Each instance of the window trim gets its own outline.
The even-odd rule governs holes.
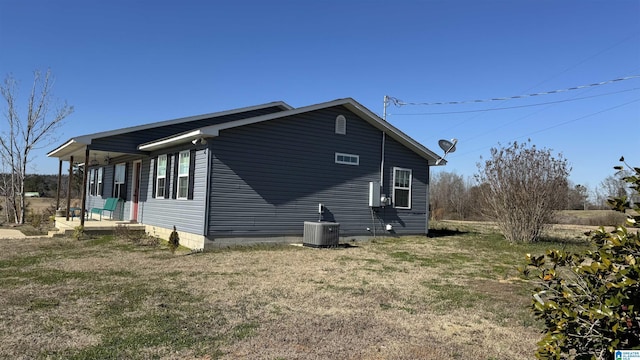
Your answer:
[[[190,170],[191,166],[191,161],[190,157],[192,156],[190,150],[181,151],[178,155],[177,160],[177,173],[176,179],[177,185],[176,198],[179,199],[185,199],[185,200],[189,198],[189,189],[190,179],[189,179],[191,171]],[[180,190],[180,180],[185,178],[186,184],[186,193],[181,197]],[[182,171],[182,161],[186,158],[187,163],[186,164],[186,173]]]
[[[336,117],[335,124],[335,133],[338,134],[342,135],[346,135],[346,117],[343,115],[339,115]]]
[[[155,166],[156,166],[155,173],[156,171],[155,192],[155,198],[160,199],[165,199],[165,191],[167,179],[168,156],[167,154],[162,154],[157,157]],[[161,158],[164,158],[164,170],[160,172],[160,166]],[[163,179],[164,181],[160,187],[160,179]]]
[[[126,196],[127,170],[127,162],[119,163],[114,165],[113,190],[112,192],[113,196],[121,199],[126,200]],[[118,182],[118,166],[123,168],[122,174],[123,178],[122,182]],[[119,189],[122,185],[125,189]],[[124,190],[124,194],[119,191]]]
[[[411,209],[412,203],[412,169],[403,168],[399,167],[393,167],[392,190],[393,203],[393,207],[399,209]],[[396,175],[398,171],[405,171],[409,173],[409,183],[408,187],[400,186],[396,186]],[[396,190],[408,190],[408,197],[407,202],[408,202],[407,206],[396,206]]]
[[[96,169],[94,168],[90,168],[89,171],[88,178],[89,176],[89,195],[92,196],[96,196],[96,186],[95,179]]]
[[[100,197],[103,193],[103,184],[104,168],[100,166],[97,170],[96,175],[97,178],[96,182],[95,195]]]
[[[338,164],[350,165],[355,166],[359,166],[359,155],[345,153],[335,152],[335,163]],[[355,159],[355,162],[343,160],[339,160],[339,157],[346,157]]]

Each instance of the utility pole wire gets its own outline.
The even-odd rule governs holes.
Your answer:
[[[398,107],[410,105],[430,106],[435,105],[453,105],[499,101],[503,101],[546,95],[554,94],[571,91],[587,88],[605,85],[617,82],[640,78],[640,75],[632,75],[625,77],[603,81],[601,82],[577,86],[561,89],[542,92],[505,97],[459,101],[439,102],[405,102],[397,98],[388,96],[388,100],[396,106]]]

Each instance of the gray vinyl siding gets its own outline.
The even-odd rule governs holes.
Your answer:
[[[125,181],[126,193],[126,200],[120,201],[116,210],[113,214],[113,219],[118,220],[129,220],[131,208],[132,176],[132,162],[131,157],[119,159],[108,165],[101,166],[104,170],[103,177],[103,190],[101,195],[92,196],[89,192],[90,179],[87,180],[87,197],[86,208],[88,212],[93,208],[102,208],[107,198],[113,197],[114,179],[114,168],[116,164],[125,163],[126,165],[126,177]],[[99,214],[94,214],[91,218],[99,219]],[[108,217],[110,212],[104,212],[103,217]],[[93,167],[93,169],[97,169],[99,167]]]
[[[178,231],[182,231],[200,235],[204,235],[205,210],[207,171],[207,150],[201,149],[195,151],[194,192],[194,199],[153,198],[153,192],[155,159],[156,155],[167,154],[172,155],[183,150],[191,150],[187,148],[180,148],[159,152],[143,162],[142,167],[141,193],[139,211],[140,222],[147,225],[170,229],[175,225]],[[173,185],[176,180],[172,169],[168,179],[170,189],[173,189]],[[173,169],[175,159],[173,155],[169,159],[168,166]]]
[[[427,234],[428,207],[427,196],[429,176],[429,169],[425,160],[416,154],[410,151],[394,140],[387,137],[385,148],[385,164],[384,185],[383,189],[384,193],[391,197],[393,192],[393,177],[394,167],[408,169],[412,170],[411,199],[411,209],[398,209],[392,206],[386,207],[382,210],[385,217],[386,222],[392,225],[396,233],[403,234]]]
[[[339,222],[342,236],[372,234],[365,229],[375,227],[381,232],[385,223],[397,223],[399,233],[424,233],[425,221],[419,222],[415,213],[425,214],[426,194],[426,162],[412,152],[387,138],[388,156],[385,168],[406,165],[414,170],[414,184],[412,212],[377,210],[373,215],[368,203],[368,185],[370,181],[380,182],[380,168],[382,133],[343,107],[340,106],[222,131],[219,137],[212,139],[210,210],[208,232],[208,238],[236,237],[302,235],[304,221],[318,221],[318,203],[325,205],[323,220]],[[335,152],[359,155],[359,166],[335,164]],[[335,134],[335,118],[342,113],[347,119],[346,135]]]
[[[162,126],[143,130],[135,131],[123,134],[93,139],[90,148],[94,150],[121,152],[125,152],[133,154],[146,154],[136,149],[139,145],[166,137],[204,127],[272,113],[283,110],[277,107],[271,107],[262,109],[227,115]]]

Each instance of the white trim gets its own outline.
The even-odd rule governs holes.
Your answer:
[[[142,179],[142,160],[136,160],[132,162],[132,190],[131,199],[130,214],[129,219],[137,221],[139,220],[137,218],[141,218],[140,213],[140,206],[141,202],[140,201],[142,189],[140,187]],[[135,194],[133,193],[138,186],[138,204],[137,202],[138,210],[138,216],[134,219],[134,198]],[[138,169],[135,164],[140,164],[140,168]],[[136,179],[139,179],[138,184],[136,184]]]
[[[166,176],[166,170],[169,165],[168,158],[168,154],[162,154],[157,157],[155,164],[155,170],[156,176],[155,187],[156,185],[155,194],[155,199],[165,199],[165,188],[167,185],[166,183],[168,180]],[[165,162],[165,167],[164,171],[160,172],[159,168],[160,158],[164,156]],[[164,183],[161,190],[159,186],[159,181],[161,178],[164,179]]]
[[[335,124],[335,133],[337,134],[346,135],[346,131],[347,123],[346,117],[343,115],[339,115],[336,117]]]
[[[189,178],[190,168],[189,169],[190,162],[190,157],[191,155],[189,150],[179,152],[178,159],[176,159],[178,162],[178,172],[176,182],[177,180],[176,191],[176,199],[188,199],[189,189]],[[185,196],[180,196],[180,178],[186,178],[187,184],[187,191]],[[186,154],[187,160],[187,169],[186,174],[181,172],[181,161],[183,158],[184,154]]]
[[[123,194],[121,193],[115,194],[116,190],[120,184],[121,185],[126,184],[127,181],[126,176],[126,172],[127,163],[125,162],[121,162],[123,163],[119,163],[115,164],[114,169],[114,179],[113,183],[114,185],[112,191],[113,197],[122,198]],[[117,176],[118,174],[118,169],[119,167],[124,168],[122,175],[124,178],[122,182],[118,182]],[[126,185],[124,191],[126,192]],[[126,197],[126,194],[123,195]]]
[[[200,129],[184,133],[174,136],[143,144],[138,146],[139,150],[147,151],[151,151],[178,144],[203,138],[217,137],[219,134],[218,130],[214,129]]]
[[[393,207],[400,209],[411,209],[412,187],[412,169],[403,168],[397,167],[393,167],[392,191]],[[396,186],[396,171],[405,171],[409,172],[409,183],[408,188],[403,186]],[[408,206],[396,206],[396,189],[403,190],[408,190]]]
[[[336,152],[335,155],[335,163],[338,164],[343,164],[347,165],[358,166],[359,164],[359,155],[353,154],[342,153]],[[347,158],[355,160],[355,162],[353,161],[346,160],[345,158]],[[338,159],[341,158],[343,159]]]

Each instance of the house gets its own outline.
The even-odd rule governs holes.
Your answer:
[[[428,234],[429,170],[440,157],[351,98],[346,98],[295,109],[281,101],[227,111],[160,122],[71,138],[48,154],[63,163],[84,164],[86,177],[83,210],[103,206],[106,198],[115,197],[122,199],[113,215],[116,219],[144,224],[147,233],[167,239],[175,224],[183,245],[197,249],[214,245],[260,241],[301,241],[305,221],[339,222],[340,238],[347,239],[392,233],[396,235]]]

